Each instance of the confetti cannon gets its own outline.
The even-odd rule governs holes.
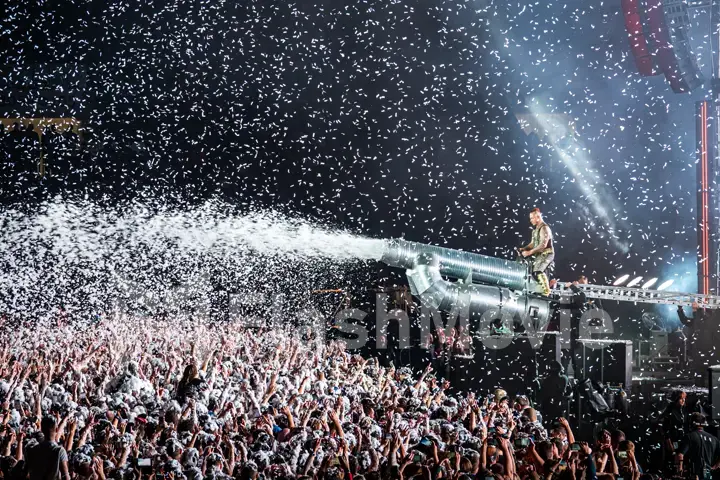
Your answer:
[[[420,299],[423,306],[437,309],[441,311],[464,313],[474,325],[479,321],[491,321],[499,317],[512,320],[513,324],[530,322],[536,328],[547,325],[551,311],[550,300],[535,293],[541,289],[531,277],[528,267],[525,263],[402,240],[386,240],[381,261],[390,266],[405,269],[412,294]]]

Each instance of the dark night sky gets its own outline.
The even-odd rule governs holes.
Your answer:
[[[86,185],[67,188],[134,196],[140,188],[157,195],[175,192],[195,199],[217,194],[236,201],[296,212],[373,236],[398,237],[505,256],[528,236],[526,211],[539,205],[556,231],[559,250],[557,274],[565,278],[584,271],[599,283],[622,272],[667,276],[681,273],[683,288],[694,288],[694,148],[693,103],[707,92],[675,96],[663,78],[642,78],[634,71],[618,1],[596,6],[578,1],[496,3],[486,6],[474,1],[357,2],[211,1],[200,2],[47,1],[34,8],[26,2],[6,7],[2,41],[6,115],[72,114],[84,120],[92,132],[94,174]],[[565,165],[556,151],[524,135],[513,115],[534,110],[566,114],[575,119],[581,151]],[[76,91],[74,104],[49,100],[30,86],[40,78],[50,90],[61,84]],[[699,12],[692,41],[707,71],[706,21]],[[592,190],[583,192],[575,165],[590,182]],[[609,222],[598,216],[598,206],[611,209]]]

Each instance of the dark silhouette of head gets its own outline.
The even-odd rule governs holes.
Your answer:
[[[704,414],[698,412],[694,412],[690,417],[690,422],[693,427],[697,429],[701,429],[703,427],[707,425],[706,419]]]
[[[197,366],[193,363],[186,365],[180,384],[185,384],[198,377],[198,371]]]
[[[41,421],[41,430],[46,441],[54,441],[57,428],[57,424],[56,419],[52,416],[47,415],[43,417]]]
[[[548,368],[549,368],[549,372],[552,374],[558,375],[562,375],[564,373],[564,369],[562,365],[559,361],[555,361],[551,362]]]

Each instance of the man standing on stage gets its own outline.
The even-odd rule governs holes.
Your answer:
[[[565,344],[566,334],[569,333],[569,351],[564,349],[562,359],[563,367],[567,370],[571,362],[574,374],[577,379],[580,373],[578,370],[579,364],[577,360],[580,353],[577,347],[580,336],[580,323],[585,312],[589,309],[593,307],[592,303],[587,301],[586,295],[579,285],[587,285],[588,281],[586,276],[580,275],[576,281],[566,283],[564,286],[572,291],[572,296],[569,303],[561,303],[558,308],[558,311],[565,310],[565,315],[569,315],[570,323],[569,328],[569,332],[563,330],[569,326],[560,324],[560,329],[563,333],[563,342]]]
[[[687,340],[686,344],[688,347],[689,365],[692,369],[697,377],[697,382],[701,385],[705,385],[707,380],[707,368],[717,363],[718,356],[717,352],[717,339],[714,334],[717,328],[710,311],[701,307],[697,302],[693,302],[691,307],[693,314],[692,318],[686,315],[682,306],[678,305],[678,314],[680,321],[687,329]]]
[[[693,431],[686,435],[680,445],[676,455],[676,464],[681,477],[684,471],[690,474],[686,478],[694,478],[702,480],[711,480],[713,477],[713,470],[720,468],[720,443],[716,437],[704,431],[703,428],[707,424],[704,414],[695,412],[691,416],[690,422],[692,425]]]
[[[535,208],[529,214],[530,222],[535,228],[533,229],[531,242],[525,247],[519,249],[522,256],[526,258],[531,256],[532,264],[532,274],[535,279],[541,286],[546,296],[550,294],[549,280],[545,272],[550,266],[554,259],[554,252],[551,228],[544,222],[539,208]]]

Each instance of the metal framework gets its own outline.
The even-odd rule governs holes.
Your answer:
[[[698,294],[709,294],[718,293],[716,286],[716,270],[717,260],[716,255],[717,235],[714,234],[718,225],[717,199],[714,193],[717,189],[716,181],[717,169],[713,158],[715,147],[712,141],[714,126],[711,102],[704,100],[696,103],[697,168],[697,227],[698,249],[697,253],[698,277]]]
[[[720,245],[717,229],[720,224],[718,205],[720,201],[717,175],[720,170],[720,131],[718,119],[720,118],[720,0],[686,0],[687,9],[710,9],[710,48],[711,79],[710,83],[711,99],[697,103],[696,120],[697,124],[698,194],[698,289],[701,294],[720,293]]]
[[[705,8],[711,6],[711,0],[688,0],[687,5],[688,8]]]
[[[587,298],[604,300],[625,301],[637,303],[646,303],[689,306],[693,303],[697,302],[700,308],[711,309],[720,309],[720,296],[682,293],[680,292],[670,292],[637,288],[595,285],[578,285],[579,288],[583,290]],[[572,294],[572,290],[558,283],[553,293],[558,297],[566,297]]]

